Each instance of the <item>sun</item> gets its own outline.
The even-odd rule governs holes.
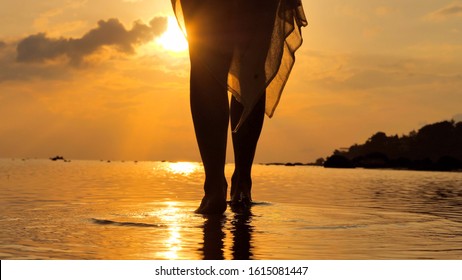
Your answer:
[[[175,52],[185,52],[188,48],[188,44],[186,39],[183,33],[179,27],[175,17],[169,16],[168,19],[168,23],[167,30],[156,40],[165,50]]]

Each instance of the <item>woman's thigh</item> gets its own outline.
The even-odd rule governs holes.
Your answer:
[[[235,17],[234,8],[236,0],[182,0],[182,7],[186,25],[188,41],[191,47],[200,48],[202,52],[209,51],[222,53],[232,51],[232,46],[234,41],[235,27],[234,21]]]

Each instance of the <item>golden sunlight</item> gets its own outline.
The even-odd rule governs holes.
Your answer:
[[[199,164],[198,163],[188,162],[177,162],[173,163],[169,163],[167,167],[167,170],[172,173],[177,174],[185,175],[185,176],[189,175],[194,172],[199,168]]]
[[[166,202],[167,207],[162,210],[160,214],[161,214],[162,220],[166,221],[169,225],[168,232],[168,238],[164,242],[165,247],[165,251],[156,253],[158,255],[163,257],[170,260],[179,258],[179,252],[182,248],[182,240],[180,230],[181,229],[178,222],[181,218],[181,216],[177,207],[177,202]]]
[[[176,52],[185,52],[188,48],[188,44],[186,39],[183,33],[178,25],[176,18],[172,16],[168,16],[168,25],[167,29],[163,34],[163,35],[158,38],[157,41],[163,48],[169,51]]]

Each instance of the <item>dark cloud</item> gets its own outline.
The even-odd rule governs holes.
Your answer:
[[[446,18],[456,16],[462,16],[462,4],[452,4],[450,5],[445,7],[438,10],[433,13],[432,14],[431,16],[435,18]]]
[[[438,14],[446,16],[457,15],[462,15],[462,5],[458,5],[454,4],[454,5],[444,8],[439,11],[438,10]]]
[[[134,47],[138,45],[146,43],[161,35],[167,28],[167,17],[156,17],[150,21],[149,25],[143,23],[138,21],[134,23],[131,30],[127,30],[118,19],[110,19],[106,21],[102,20],[98,22],[98,26],[88,32],[80,38],[50,38],[44,32],[29,36],[21,40],[17,46],[17,54],[16,61],[26,63],[35,62],[39,63],[63,57],[69,58],[72,65],[79,65],[84,58],[98,51],[101,47],[108,46],[115,48],[117,51],[128,54],[134,53]]]

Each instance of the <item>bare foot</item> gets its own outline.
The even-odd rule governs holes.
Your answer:
[[[227,206],[226,199],[222,196],[211,196],[205,195],[201,202],[200,206],[195,211],[195,213],[200,214],[208,215],[223,214],[226,210]]]
[[[226,211],[227,205],[226,201],[227,191],[227,184],[225,179],[225,184],[222,190],[212,194],[206,192],[206,193],[202,200],[200,205],[195,211],[195,213],[200,214],[209,215],[222,214]]]
[[[231,186],[231,198],[230,205],[235,206],[246,208],[250,208],[252,202],[251,191],[251,187],[252,183],[250,178],[244,179],[240,177],[237,173],[234,173],[231,180],[232,185]]]

